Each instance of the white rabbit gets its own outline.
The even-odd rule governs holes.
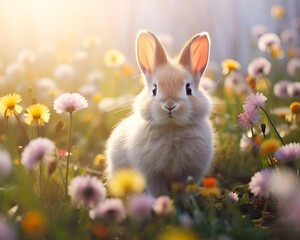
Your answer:
[[[112,133],[107,143],[106,153],[108,165],[107,172],[109,181],[118,168],[134,168],[138,170],[146,177],[147,185],[146,191],[153,196],[168,195],[170,190],[170,184],[175,181],[185,183],[189,175],[193,176],[196,182],[199,183],[210,167],[214,153],[212,128],[208,118],[211,108],[211,103],[204,89],[198,88],[201,77],[206,68],[209,57],[210,41],[207,33],[197,34],[188,41],[179,55],[177,59],[169,59],[156,36],[149,31],[140,31],[137,40],[137,60],[140,68],[144,75],[145,86],[141,93],[136,97],[132,114],[118,124]]]

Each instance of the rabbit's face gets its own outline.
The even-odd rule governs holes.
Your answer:
[[[200,90],[198,88],[191,74],[184,68],[177,64],[167,64],[157,69],[157,70],[153,75],[151,83],[147,82],[145,89],[141,94],[140,105],[142,109],[141,113],[144,118],[156,125],[172,124],[177,125],[186,125],[193,124],[200,118],[209,114],[210,108],[210,104],[204,93]]]

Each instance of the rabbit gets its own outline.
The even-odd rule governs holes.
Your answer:
[[[197,183],[201,181],[211,165],[214,154],[214,136],[212,125],[209,120],[211,105],[210,99],[206,92],[199,86],[200,79],[204,72],[209,61],[210,39],[208,33],[200,33],[194,36],[186,43],[178,57],[170,59],[156,36],[151,31],[143,30],[138,34],[136,45],[136,55],[138,64],[142,73],[145,85],[143,89],[134,101],[132,114],[120,122],[113,131],[107,142],[106,150],[107,164],[107,175],[108,181],[112,178],[115,171],[121,168],[133,168],[139,170],[146,178],[146,192],[155,197],[163,195],[170,195],[170,187],[172,182],[180,182],[185,184],[188,176],[192,176]]]

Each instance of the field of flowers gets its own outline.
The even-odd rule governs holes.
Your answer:
[[[264,25],[255,25],[248,31],[251,37],[252,59],[244,70],[237,59],[226,59],[220,64],[211,61],[200,85],[211,95],[214,106],[211,117],[216,133],[216,152],[213,166],[201,185],[197,185],[190,176],[187,180],[187,186],[174,182],[171,196],[152,197],[144,193],[146,179],[134,169],[122,169],[116,173],[111,183],[105,183],[105,173],[106,159],[104,154],[106,141],[115,125],[130,112],[133,99],[143,87],[143,80],[137,65],[130,64],[122,53],[115,49],[102,49],[99,36],[91,35],[84,38],[80,47],[75,48],[71,40],[59,45],[44,45],[36,50],[23,49],[17,56],[0,55],[0,240],[35,239],[148,239],[173,240],[220,239],[297,239],[300,234],[300,182],[299,178],[300,156],[300,52],[299,44],[300,25],[299,19],[296,28],[285,29],[276,33],[270,33]],[[275,20],[279,21],[285,15],[283,7],[276,6],[271,10]],[[182,203],[177,197],[180,191],[185,191],[189,198]]]

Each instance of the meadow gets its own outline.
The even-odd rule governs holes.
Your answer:
[[[290,27],[275,33],[271,32],[263,25],[252,26],[249,30],[252,58],[244,70],[237,59],[225,59],[219,63],[211,61],[199,85],[210,95],[213,103],[211,118],[215,131],[216,141],[214,162],[208,174],[200,185],[188,177],[186,186],[173,182],[171,196],[152,197],[144,193],[146,183],[143,175],[132,169],[123,169],[116,173],[111,183],[106,183],[105,176],[106,159],[105,154],[106,141],[115,125],[130,113],[134,98],[143,88],[143,78],[137,64],[127,61],[127,57],[117,49],[102,49],[101,36],[89,35],[81,39],[81,46],[76,45],[71,35],[58,44],[40,46],[36,50],[24,49],[15,56],[0,53],[0,240],[35,239],[134,239],[185,240],[216,239],[220,240],[239,239],[296,239],[300,234],[300,183],[299,179],[300,157],[300,50],[299,46],[300,24],[299,18],[295,28]],[[282,6],[275,6],[271,12],[275,21],[279,21],[286,13]],[[187,201],[179,202],[178,195],[183,190],[188,196]]]

